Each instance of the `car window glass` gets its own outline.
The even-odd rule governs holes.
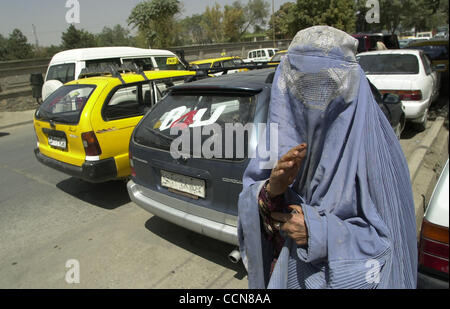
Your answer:
[[[145,71],[151,70],[155,67],[153,67],[152,59],[149,57],[145,58],[130,58],[122,59],[123,63],[127,65],[128,64],[135,64],[140,68]]]
[[[47,98],[44,101],[37,111],[36,116],[39,119],[44,119],[53,120],[64,123],[76,124],[79,120],[79,118],[84,107],[95,87],[94,85],[66,85],[61,87],[54,92]]]
[[[86,68],[91,69],[91,70],[100,67],[102,67],[111,65],[115,66],[119,66],[121,65],[121,61],[120,58],[111,58],[107,59],[102,59],[88,60],[84,63],[86,63]]]
[[[112,120],[125,118],[139,116],[144,114],[145,111],[144,98],[145,95],[147,100],[151,94],[150,87],[147,85],[143,86],[142,84],[140,85],[135,85],[117,88],[108,96],[109,98],[103,108],[103,115],[106,120]],[[148,92],[143,94],[143,89]]]
[[[49,68],[46,80],[57,80],[63,83],[64,84],[75,79],[75,63],[69,63],[71,64],[67,64],[53,65]]]
[[[156,56],[158,57],[154,57],[157,65],[160,70],[185,70],[186,68],[178,58],[174,56]]]
[[[187,128],[192,132],[194,128],[199,128],[214,124],[218,124],[224,133],[226,124],[233,125],[240,124],[244,126],[249,123],[252,123],[255,111],[256,101],[256,97],[252,96],[233,96],[213,95],[209,94],[205,95],[174,95],[172,94],[167,96],[149,112],[135,132],[135,141],[143,145],[170,151],[170,141],[178,137],[170,134],[171,128],[176,127],[180,129]],[[201,135],[202,144],[206,140],[212,136],[209,135]],[[233,156],[231,160],[244,158]],[[221,137],[225,139],[225,133]]]
[[[221,63],[222,62],[218,61],[213,64],[213,68],[220,68],[221,67]]]
[[[377,54],[375,55],[361,55],[356,57],[359,63],[366,74],[419,74],[419,67],[418,60],[416,55],[404,54]]]
[[[258,50],[257,52],[257,56],[258,58],[261,57],[261,50]]]

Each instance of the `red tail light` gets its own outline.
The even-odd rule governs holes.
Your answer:
[[[87,156],[98,156],[102,154],[101,149],[95,134],[93,131],[91,131],[82,134],[82,139],[85,152]]]
[[[135,177],[136,175],[136,173],[134,167],[134,163],[133,161],[131,152],[129,150],[129,158],[131,170],[131,176]]]
[[[424,219],[423,221],[419,249],[419,265],[439,271],[444,273],[449,274],[449,230],[448,228],[433,224]]]
[[[383,94],[387,93],[391,93],[395,94],[399,96],[401,100],[406,101],[418,101],[422,100],[422,92],[419,90],[410,90],[412,91],[406,90],[381,90],[383,91],[379,91]]]

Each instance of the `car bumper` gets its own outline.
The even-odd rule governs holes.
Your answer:
[[[424,114],[429,105],[429,101],[402,101],[402,103],[404,107],[405,116],[407,120],[413,120],[420,119]]]
[[[150,190],[146,189],[130,180],[127,185],[128,192],[132,201],[142,208],[155,215],[168,221],[193,231],[224,242],[238,246],[237,227],[207,219],[170,206],[168,205],[175,205],[181,203],[178,199]],[[200,207],[186,202],[185,208],[194,207]]]
[[[95,161],[87,161],[81,166],[77,166],[62,162],[46,156],[42,154],[39,150],[39,148],[35,148],[34,152],[36,157],[39,162],[47,166],[67,174],[74,177],[79,178],[86,181],[94,183],[98,183],[107,181],[115,179],[117,175],[117,170],[115,162],[113,158],[103,160]]]
[[[417,288],[420,289],[449,289],[449,282],[448,280],[440,279],[425,273],[419,270],[417,278]]]

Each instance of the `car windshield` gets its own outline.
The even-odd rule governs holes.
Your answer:
[[[373,55],[361,55],[357,56],[360,65],[366,74],[419,74],[419,67],[418,60],[416,55],[404,54],[375,54]]]
[[[66,85],[61,87],[51,94],[41,105],[36,112],[36,118],[42,120],[51,120],[62,123],[77,124],[79,121],[80,116],[83,109],[90,96],[95,88],[95,85]]]
[[[433,61],[436,60],[448,60],[449,56],[448,51],[448,46],[444,45],[426,45],[422,46],[413,46],[409,48],[421,50]]]
[[[255,111],[256,101],[256,96],[240,95],[226,96],[218,94],[194,95],[175,95],[172,93],[159,102],[144,118],[140,124],[136,129],[134,137],[135,142],[142,145],[167,151],[171,151],[171,143],[183,132],[178,130],[177,135],[170,135],[171,128],[177,127],[181,129],[189,128],[191,142],[190,145],[193,145],[193,140],[196,136],[197,132],[203,131],[197,141],[201,141],[200,145],[204,146],[204,142],[219,132],[206,130],[206,127],[218,129],[222,131],[218,141],[222,142],[221,154],[213,157],[227,160],[240,161],[246,158],[248,154],[248,131],[241,133],[244,140],[242,144],[233,144],[231,156],[230,149],[227,150],[225,137],[229,137],[226,132],[226,127],[243,128],[252,123]],[[194,147],[190,147],[188,151],[194,156]],[[230,136],[237,136],[238,130]],[[205,136],[205,129],[207,132]]]
[[[186,70],[186,68],[179,59],[175,56],[157,56],[159,57],[155,57],[155,60],[157,65],[160,70]]]

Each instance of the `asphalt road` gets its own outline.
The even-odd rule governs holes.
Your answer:
[[[215,288],[247,288],[247,279],[245,270],[241,263],[233,264],[227,260],[227,254],[232,250],[232,246],[189,231],[153,216],[131,202],[128,196],[125,183],[119,181],[93,185],[76,179],[42,165],[35,159],[33,151],[36,144],[33,128],[30,124],[7,129],[7,132],[0,132],[0,288],[187,288],[192,289]],[[417,133],[408,125],[400,141],[407,159],[426,133]],[[80,282],[72,285],[66,282],[66,274],[75,268],[72,264],[66,267],[66,262],[74,259],[79,262]]]

